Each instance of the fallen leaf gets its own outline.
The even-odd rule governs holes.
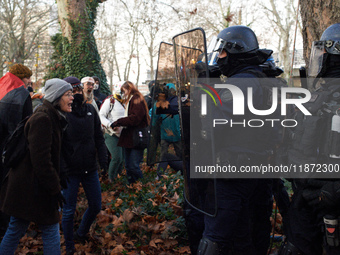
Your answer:
[[[115,204],[115,207],[119,207],[123,202],[123,200],[119,198],[117,198],[117,200]]]
[[[135,248],[135,246],[133,242],[131,241],[127,241],[124,245],[129,247],[131,249]]]
[[[154,241],[156,244],[165,242],[161,239],[155,239]]]
[[[164,241],[164,246],[167,248],[169,248],[173,246],[177,246],[178,244],[178,242],[176,240],[168,239]]]
[[[114,240],[112,240],[108,242],[108,247],[110,247],[108,248],[113,247],[117,245],[117,242]]]
[[[111,240],[112,239],[112,235],[110,233],[106,233],[104,237],[106,240]]]
[[[157,206],[157,203],[155,202],[150,198],[149,197],[148,201],[151,201],[153,206]]]
[[[177,192],[175,192],[173,198],[176,200],[180,199],[179,198],[179,194],[178,196]]]
[[[155,244],[154,240],[152,240],[149,242],[149,246],[157,249],[157,245]]]
[[[124,248],[122,245],[119,245],[113,249],[110,254],[111,255],[115,255],[119,254],[123,252]]]
[[[127,209],[123,212],[123,220],[127,222],[130,222],[131,220],[134,216],[133,212],[131,210]]]
[[[185,247],[180,247],[179,252],[181,254],[190,254],[191,253],[190,248],[189,246],[183,246]]]

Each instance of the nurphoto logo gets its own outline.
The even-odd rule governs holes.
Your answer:
[[[247,88],[247,94],[246,99],[242,90],[237,86],[229,84],[215,84],[214,87],[204,84],[203,85],[211,90],[217,97],[220,102],[220,105],[223,106],[221,98],[216,89],[228,89],[231,95],[230,100],[232,103],[232,110],[233,115],[241,116],[245,114],[245,106],[248,107],[249,112],[257,116],[268,116],[274,113],[280,104],[281,112],[281,116],[285,116],[286,114],[287,105],[292,105],[306,115],[312,115],[305,107],[303,104],[307,102],[311,99],[311,94],[309,90],[303,88],[291,87],[284,87],[280,88],[280,96],[277,87],[273,87],[271,90],[271,105],[269,109],[257,109],[254,107],[253,90],[252,86]],[[275,122],[280,122],[282,127],[294,127],[298,124],[296,120],[292,119],[285,119],[283,120],[270,118],[266,119],[260,118],[262,119],[250,119],[239,122],[233,122],[232,119],[213,119],[212,126],[229,124],[231,126],[239,125],[253,127],[262,127],[267,121],[273,128]],[[200,89],[208,94],[204,94],[201,94],[201,114],[204,118],[208,113],[207,106],[207,95],[211,97],[216,107],[217,103],[211,92],[205,88],[200,88]],[[294,97],[290,95],[299,95]]]

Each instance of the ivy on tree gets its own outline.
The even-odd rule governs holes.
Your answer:
[[[94,30],[96,22],[97,7],[101,1],[90,0],[86,0],[86,8],[85,10],[86,18],[67,19],[72,29],[71,32],[71,40],[70,40],[59,33],[52,37],[52,42],[51,43],[55,50],[53,54],[52,53],[51,63],[48,67],[48,72],[45,77],[45,79],[58,78],[64,78],[68,76],[74,76],[80,79],[86,76],[98,76],[101,81],[101,92],[105,94],[111,94],[107,82],[106,75],[102,67],[100,58],[94,36]]]

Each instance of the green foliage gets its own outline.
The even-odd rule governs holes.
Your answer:
[[[283,179],[284,181],[284,185],[287,191],[289,196],[291,197],[293,194],[292,183],[289,181],[285,179]]]
[[[63,59],[64,52],[63,41],[65,38],[59,33],[57,33],[57,34],[51,37],[51,43],[54,49],[54,51],[52,55],[50,63],[48,66],[48,72],[44,78],[46,79],[57,78],[62,78],[66,77],[65,66],[65,62]]]
[[[51,63],[48,67],[48,72],[44,79],[57,78],[63,78],[69,76],[74,76],[80,78],[87,76],[98,76],[101,81],[101,92],[105,94],[111,94],[107,82],[106,75],[101,65],[101,61],[93,33],[94,33],[95,22],[98,6],[100,1],[90,0],[86,0],[86,18],[67,20],[72,28],[71,38],[72,38],[71,42],[60,34],[58,34],[52,37],[52,45],[55,51],[52,56]]]
[[[184,219],[182,215],[182,208],[184,200],[183,194],[184,184],[183,177],[180,172],[175,172],[170,169],[165,172],[164,178],[155,181],[157,175],[155,171],[144,171],[144,177],[138,182],[132,185],[126,185],[126,176],[119,177],[114,183],[106,184],[102,182],[102,193],[115,191],[114,199],[106,204],[105,207],[110,209],[118,219],[128,212],[133,212],[133,218],[129,221],[124,221],[115,229],[114,225],[110,224],[105,227],[105,231],[117,235],[124,234],[130,238],[136,243],[135,247],[148,245],[151,240],[159,238],[166,240],[178,240],[177,247],[187,245],[187,233]]]

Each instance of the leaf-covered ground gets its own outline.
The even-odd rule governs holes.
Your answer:
[[[77,254],[181,254],[190,254],[184,219],[182,215],[183,191],[183,180],[181,174],[168,169],[162,179],[156,180],[156,170],[143,165],[144,178],[132,185],[129,185],[124,174],[111,183],[105,178],[101,178],[102,194],[102,210],[90,230],[89,237],[89,241],[84,244],[76,243]],[[36,226],[32,223],[28,232],[22,239],[16,254],[43,254],[41,236]],[[87,207],[87,201],[83,189],[80,187],[78,198],[77,209],[75,217],[75,228],[76,230]],[[63,254],[65,253],[64,239],[61,230],[61,239]]]
[[[89,237],[89,241],[84,244],[76,243],[76,254],[111,254],[151,254],[163,255],[170,254],[190,254],[189,244],[181,206],[183,202],[183,179],[180,172],[175,172],[171,169],[167,169],[162,179],[156,180],[156,170],[143,165],[144,178],[132,185],[129,186],[124,173],[111,184],[106,178],[101,178],[102,194],[102,210],[95,221],[90,230]],[[32,223],[27,233],[22,239],[16,253],[17,254],[43,254],[41,237],[38,228]],[[77,209],[75,217],[75,230],[80,223],[82,216],[87,207],[87,201],[83,189],[80,187],[78,198]],[[275,233],[281,234],[282,217],[277,213],[276,220],[276,229]],[[270,254],[277,254],[277,248],[281,242],[275,242]],[[61,241],[63,254],[65,254],[64,238],[61,230]],[[275,203],[271,220],[273,225],[274,221]],[[281,235],[277,235],[279,240]]]

